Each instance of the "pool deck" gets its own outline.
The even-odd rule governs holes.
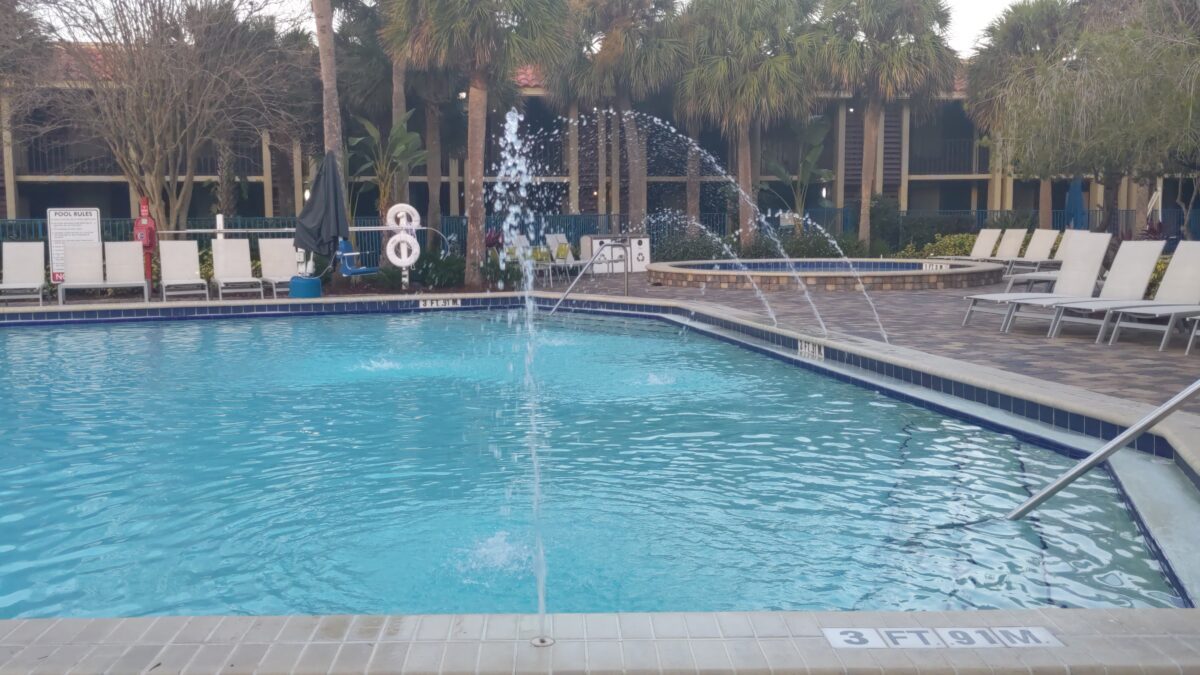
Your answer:
[[[1200,673],[1200,610],[1042,610],[953,612],[794,612],[663,614],[552,615],[547,625],[557,644],[536,649],[528,641],[537,634],[537,617],[510,615],[467,616],[183,617],[0,621],[0,673],[511,673],[515,672],[986,673]],[[1185,358],[1180,345],[1160,354],[1156,340],[1134,335],[1113,348],[1095,346],[1079,328],[1053,342],[1043,338],[1044,323],[1018,323],[1013,335],[997,334],[998,317],[980,316],[969,328],[960,328],[965,291],[878,291],[873,297],[893,344],[883,345],[863,295],[845,291],[815,292],[813,299],[831,330],[831,341],[935,372],[951,372],[998,389],[1027,392],[1120,419],[1135,418],[1200,376],[1200,354]],[[652,287],[633,276],[630,295],[661,301],[679,302],[734,319],[768,324],[765,311],[752,291]],[[1184,548],[1175,551],[1181,577],[1200,578],[1199,519],[1181,515],[1175,497],[1138,510],[1172,529]],[[952,646],[947,628],[987,627],[990,635],[1021,636],[1018,627],[1042,628],[1058,646],[1023,644],[986,648]],[[808,301],[794,291],[767,294],[784,330],[820,335]],[[1200,451],[1200,417],[1185,412],[1168,422],[1172,442],[1196,462]],[[871,646],[834,648],[824,629],[863,629]],[[578,293],[620,296],[620,276],[585,279]],[[1159,480],[1126,486],[1129,491],[1162,492]],[[27,304],[0,310],[30,312]]]
[[[182,617],[0,621],[0,673],[134,674],[207,673],[309,674],[342,673],[794,673],[914,673],[936,675],[1123,673],[1184,675],[1200,672],[1200,610],[1077,610],[1053,609],[1012,611],[803,613],[799,612],[663,614],[555,614],[546,619],[558,642],[547,648],[532,647],[529,640],[539,634],[535,615],[499,615],[220,617]],[[988,628],[1008,644],[986,648],[953,648],[952,629]],[[849,640],[896,645],[865,648],[833,648],[825,629],[857,630]],[[1043,627],[1051,637],[1031,638],[1014,627]],[[1034,645],[1052,639],[1062,646]]]

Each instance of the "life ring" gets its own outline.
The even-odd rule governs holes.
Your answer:
[[[420,245],[416,238],[408,231],[398,231],[387,241],[386,252],[389,261],[394,265],[401,268],[410,268],[416,263],[420,255]]]
[[[385,219],[385,224],[389,227],[410,231],[414,231],[420,226],[421,220],[419,212],[411,205],[402,203],[398,203],[388,209]]]

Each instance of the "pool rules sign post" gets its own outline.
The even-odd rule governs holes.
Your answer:
[[[64,282],[65,262],[65,243],[70,242],[84,242],[97,243],[101,242],[100,223],[100,211],[96,208],[53,208],[47,210],[47,220],[50,252],[51,276],[53,284]]]

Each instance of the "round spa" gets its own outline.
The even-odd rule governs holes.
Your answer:
[[[864,288],[868,291],[946,289],[977,287],[999,283],[1004,271],[1003,265],[981,262],[928,259],[920,260],[869,259],[757,259],[739,261],[725,260],[652,263],[647,269],[649,282],[653,285],[674,287],[752,289],[756,286],[764,291],[795,290],[799,288],[798,277],[807,288],[826,290],[859,290]]]

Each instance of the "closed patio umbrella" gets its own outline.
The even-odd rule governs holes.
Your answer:
[[[1065,206],[1066,229],[1089,229],[1088,214],[1084,206],[1084,201],[1082,191],[1082,179],[1077,177],[1072,180],[1067,194]]]
[[[298,218],[294,242],[297,248],[327,257],[332,257],[337,249],[339,239],[350,239],[349,224],[346,212],[346,201],[336,155],[332,152],[327,152],[317,172],[312,190]]]

